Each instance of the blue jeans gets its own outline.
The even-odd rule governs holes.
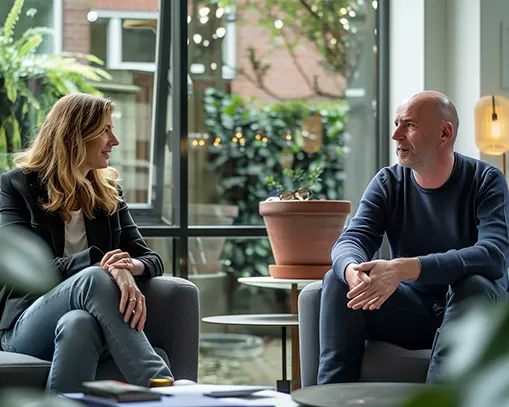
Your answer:
[[[436,298],[427,295],[407,284],[402,283],[380,309],[372,311],[353,310],[347,307],[348,300],[346,295],[349,290],[348,285],[341,281],[331,269],[323,279],[320,315],[320,360],[317,380],[318,384],[349,382],[354,382],[359,379],[366,340],[376,340],[392,343],[408,349],[432,349],[427,382],[437,382],[440,378],[440,366],[447,354],[449,347],[441,339],[440,333],[447,329],[448,322],[458,317],[463,309],[461,305],[464,300],[476,297],[482,297],[490,301],[507,298],[508,294],[502,286],[479,275],[468,275],[449,288],[446,298]]]
[[[45,295],[37,299],[20,317],[12,329],[3,333],[1,343],[4,350],[26,354],[52,362],[47,384],[48,391],[67,392],[81,391],[81,382],[94,380],[99,360],[111,356],[121,372],[129,383],[148,386],[150,379],[156,377],[172,378],[170,369],[161,357],[155,353],[144,333],[136,330],[123,321],[123,314],[119,312],[120,291],[112,277],[101,267],[93,266],[85,269],[64,281]]]

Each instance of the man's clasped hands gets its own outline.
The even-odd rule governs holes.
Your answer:
[[[394,292],[402,281],[407,280],[415,280],[419,276],[420,270],[420,261],[416,258],[402,258],[391,260],[375,260],[359,264],[350,263],[345,270],[345,277],[350,289],[347,294],[348,302],[348,307],[355,310],[374,310],[379,309],[382,305]]]

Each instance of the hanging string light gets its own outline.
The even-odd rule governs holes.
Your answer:
[[[234,136],[232,139],[233,142],[236,143],[240,141],[243,137],[240,127],[238,127]]]
[[[209,136],[207,133],[190,133],[188,138],[192,139],[191,142],[192,147],[196,148],[203,147],[206,145],[206,141],[208,140]]]

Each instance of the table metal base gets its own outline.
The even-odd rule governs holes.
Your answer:
[[[282,379],[277,381],[277,391],[280,392],[289,394],[291,391],[291,384],[287,377],[287,363],[286,342],[287,338],[286,337],[286,328],[284,325],[282,328]]]

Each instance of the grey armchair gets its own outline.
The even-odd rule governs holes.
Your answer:
[[[146,297],[148,314],[145,330],[148,338],[158,354],[170,364],[172,372],[176,379],[184,379],[197,380],[198,362],[199,318],[199,299],[197,286],[185,279],[163,276],[139,283],[139,287]],[[26,355],[0,351],[0,388],[17,386],[21,386],[44,389],[51,363]],[[100,362],[96,379],[108,379],[125,380],[112,359]]]
[[[367,341],[361,372],[360,381],[369,382],[425,382],[431,350],[408,350],[389,343],[374,341]],[[301,377],[302,387],[316,385],[319,360],[319,324],[320,302],[322,287],[322,281],[307,285],[299,295],[298,304]]]

